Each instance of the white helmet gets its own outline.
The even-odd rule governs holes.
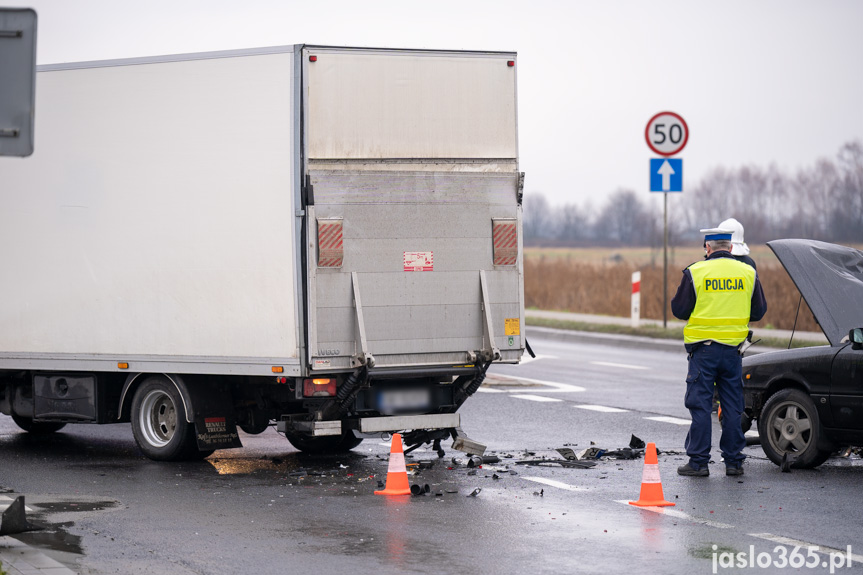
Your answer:
[[[747,255],[750,253],[750,249],[744,241],[744,229],[742,224],[733,217],[722,222],[718,227],[720,228],[732,230],[732,255]]]

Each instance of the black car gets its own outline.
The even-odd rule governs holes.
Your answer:
[[[765,353],[743,358],[745,408],[744,423],[757,419],[761,445],[768,458],[778,465],[806,468],[818,466],[840,447],[863,445],[863,314],[863,251],[813,240],[790,239],[767,242],[796,284],[831,345]]]

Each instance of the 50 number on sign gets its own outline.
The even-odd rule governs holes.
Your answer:
[[[679,153],[686,146],[689,135],[688,126],[681,116],[672,112],[662,112],[652,117],[648,123],[645,132],[646,141],[651,150],[662,156],[669,156]]]

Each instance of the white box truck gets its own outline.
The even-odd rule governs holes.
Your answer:
[[[38,69],[35,153],[29,158],[0,158],[0,410],[28,432],[51,433],[70,423],[130,422],[138,445],[149,458],[171,460],[206,457],[216,449],[241,446],[237,428],[257,434],[275,425],[297,449],[319,452],[352,449],[367,435],[403,431],[408,446],[453,438],[456,450],[483,450],[460,432],[459,406],[480,386],[491,361],[518,362],[525,348],[521,216],[522,175],[518,170],[515,53],[344,48],[297,45],[275,48],[43,66]]]

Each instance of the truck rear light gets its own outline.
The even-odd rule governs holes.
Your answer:
[[[283,377],[277,377],[276,379],[277,383],[282,384],[286,384],[288,380],[287,377],[281,376]]]
[[[282,366],[272,366],[271,371],[272,369],[272,373],[283,373],[284,369]]]
[[[343,219],[318,219],[318,267],[342,267],[344,256],[343,231]]]
[[[309,57],[309,61],[312,62],[316,62],[317,60],[317,56],[315,55],[310,55]]]
[[[314,379],[304,379],[303,396],[306,397],[328,397],[335,396],[336,390],[336,380],[328,378],[318,378]]]
[[[514,67],[515,63],[516,62],[512,60],[508,60],[510,61],[507,61],[507,66],[510,67]]]
[[[493,264],[496,266],[508,266],[515,265],[517,261],[518,247],[518,234],[517,221],[514,219],[493,219]]]

